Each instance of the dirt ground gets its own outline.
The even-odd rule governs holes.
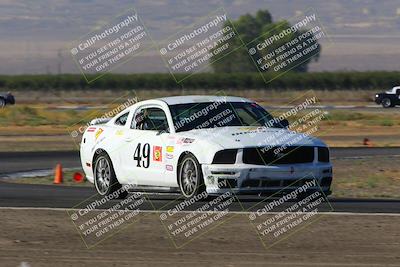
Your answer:
[[[69,218],[65,210],[12,210],[0,209],[0,266],[148,266],[400,266],[400,216],[352,215],[325,215],[318,221],[310,225],[283,241],[265,250],[245,215],[239,215],[180,249],[174,247],[159,220],[159,215],[154,213],[139,213],[140,220],[129,226],[114,236],[102,242],[90,250],[86,248]]]

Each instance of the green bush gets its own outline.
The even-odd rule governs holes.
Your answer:
[[[400,72],[331,72],[309,73],[299,73],[287,72],[278,77],[276,73],[264,73],[262,77],[260,73],[202,73],[194,74],[188,77],[186,74],[176,74],[174,78],[170,73],[138,74],[108,74],[88,84],[82,75],[74,74],[52,75],[20,75],[10,76],[4,75],[0,76],[0,89],[3,91],[17,89],[25,90],[52,89],[72,90],[81,89],[184,89],[255,89],[266,90],[270,89],[321,90],[356,89],[361,90],[375,89],[386,90],[396,85],[400,85]],[[91,80],[97,76],[89,75],[87,80]],[[184,79],[179,84],[175,81]],[[267,83],[264,81],[271,81]]]

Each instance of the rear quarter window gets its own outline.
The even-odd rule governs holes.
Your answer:
[[[119,117],[115,120],[115,125],[124,126],[126,123],[128,118],[129,112],[128,112],[126,113],[125,113]]]

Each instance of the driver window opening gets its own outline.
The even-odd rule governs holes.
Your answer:
[[[145,109],[140,109],[136,112],[131,124],[131,128],[134,129],[142,130],[157,131],[168,131],[168,125],[167,118],[164,111],[162,109],[158,108],[143,108]]]

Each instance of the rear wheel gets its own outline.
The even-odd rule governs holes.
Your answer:
[[[200,164],[195,157],[191,154],[186,154],[188,155],[184,156],[178,167],[178,179],[181,192],[185,198],[190,198],[201,193],[205,191],[205,187],[202,173]]]
[[[392,102],[391,99],[387,98],[383,98],[385,99],[382,99],[382,106],[385,108],[395,107],[394,106]]]
[[[117,191],[119,192],[117,198],[125,198],[128,193],[126,190],[121,190],[122,186],[119,183],[116,177],[111,160],[108,155],[103,151],[94,161],[94,181],[95,187],[97,191],[100,195],[104,196],[112,194]]]

